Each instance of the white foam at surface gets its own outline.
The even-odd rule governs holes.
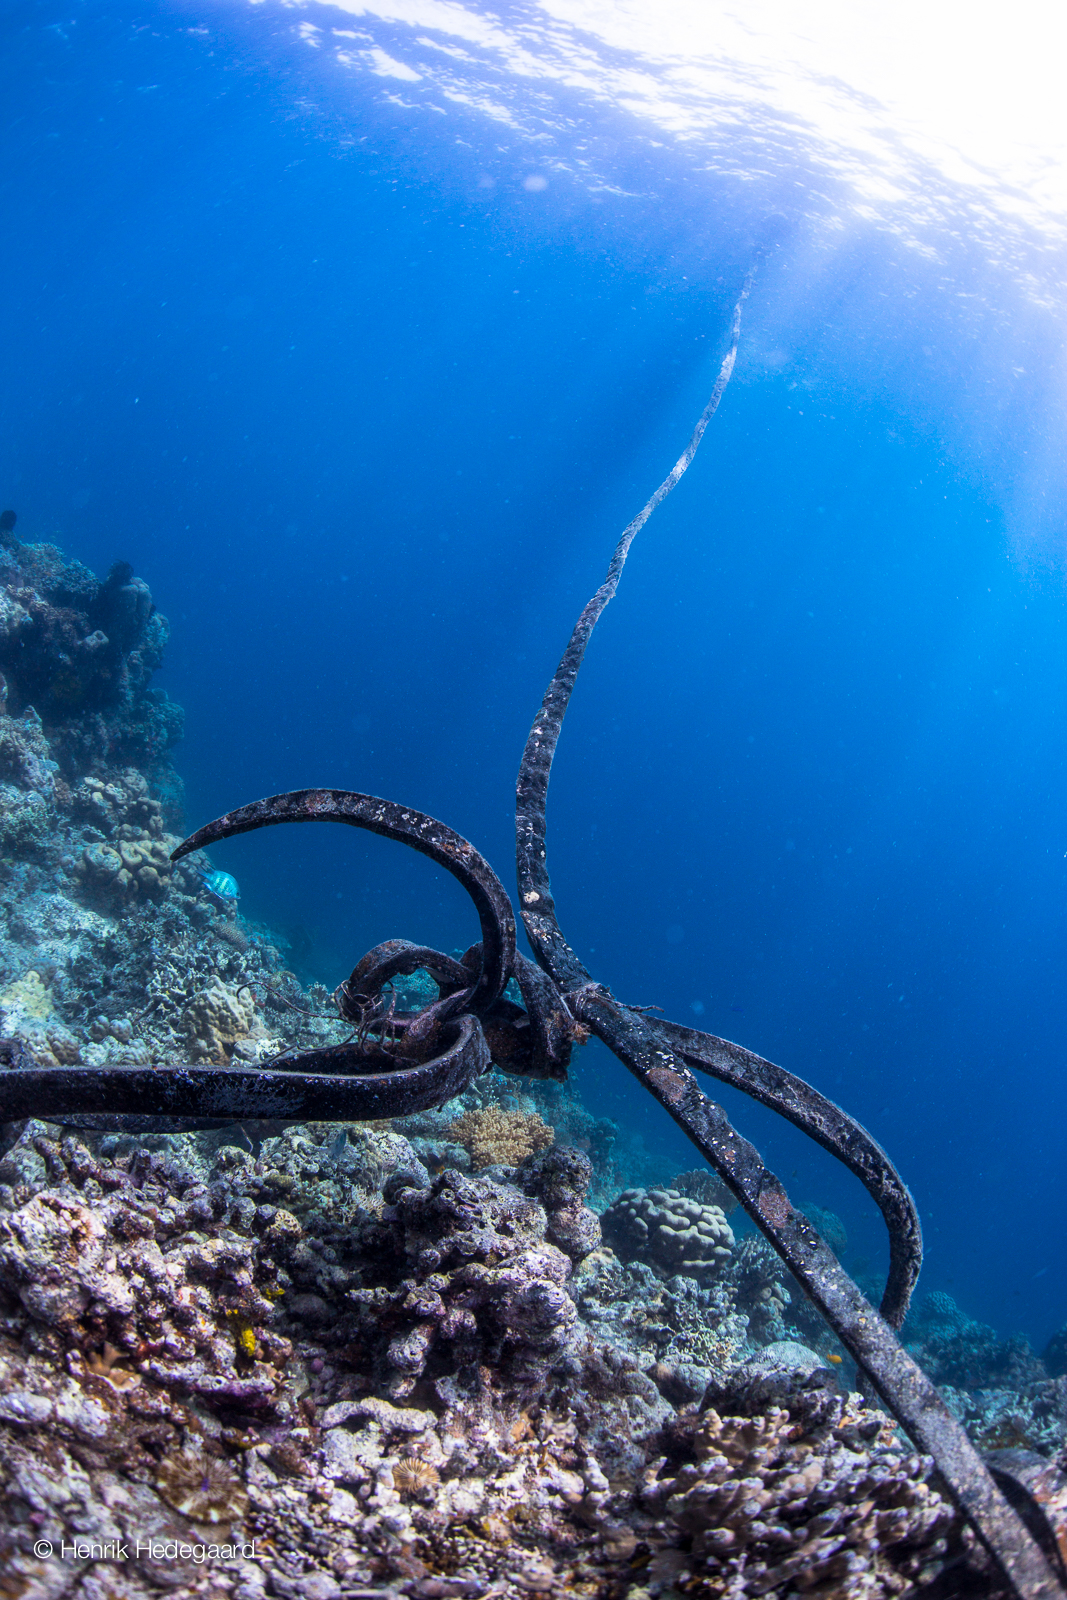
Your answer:
[[[309,0],[286,0],[295,9],[314,11],[326,32],[339,13],[390,28],[391,75],[429,80],[449,98],[500,118],[502,93],[509,103],[508,120],[533,132],[538,119],[552,118],[545,102],[518,104],[524,83],[549,81],[633,116],[649,130],[690,145],[692,153],[741,121],[819,144],[823,161],[853,186],[858,202],[882,214],[905,198],[930,208],[946,197],[929,193],[932,175],[953,191],[968,190],[972,202],[1059,236],[1067,235],[1067,119],[1062,110],[1062,14],[1047,0],[975,4],[902,0],[890,7],[870,0],[755,0],[726,4],[712,0],[550,0],[501,12],[452,0],[338,0],[328,7]],[[382,73],[375,51],[345,50],[346,63]]]

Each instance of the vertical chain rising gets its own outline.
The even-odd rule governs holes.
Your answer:
[[[899,1327],[922,1260],[921,1228],[911,1195],[871,1136],[802,1081],[724,1042],[689,1030],[647,1021],[594,981],[565,938],[558,922],[547,869],[547,796],[552,763],[568,704],[594,627],[616,590],[633,538],[686,471],[725,390],[736,360],[742,309],[753,279],[750,271],[736,303],[727,348],[709,401],[682,456],[620,537],[604,581],[582,611],[529,734],[517,782],[517,870],[520,910],[535,957],[561,988],[573,1014],[599,1036],[686,1132],[797,1278],[889,1408],[920,1447],[932,1455],[950,1493],[996,1561],[1017,1600],[1051,1600],[1066,1593],[1022,1519],[1003,1496],[960,1423],[949,1412],[932,1382],[901,1346],[890,1324],[868,1303],[748,1141],[738,1136],[721,1108],[701,1093],[688,1064],[708,1070],[789,1116],[860,1176],[879,1204],[891,1235],[891,1273],[883,1306]]]

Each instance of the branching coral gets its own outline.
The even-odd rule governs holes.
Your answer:
[[[522,1387],[542,1380],[547,1361],[562,1350],[575,1321],[575,1308],[564,1287],[571,1270],[567,1256],[544,1239],[546,1220],[542,1206],[512,1191],[446,1169],[427,1189],[404,1187],[396,1194],[396,1214],[403,1227],[405,1255],[420,1271],[403,1282],[394,1304],[405,1321],[387,1348],[391,1392],[409,1394],[435,1346],[441,1354],[450,1347],[449,1365],[457,1369],[490,1361],[502,1378]],[[384,1309],[379,1292],[357,1291],[353,1298],[376,1317]]]
[[[966,1315],[947,1292],[935,1290],[925,1296],[908,1320],[904,1330],[910,1346],[919,1356],[923,1365],[939,1383],[974,1389],[1019,1386],[1040,1381],[1047,1375],[1023,1337],[1001,1341],[992,1328]]]
[[[785,1338],[785,1315],[793,1298],[785,1282],[786,1273],[781,1261],[766,1241],[758,1235],[749,1235],[739,1242],[736,1252],[736,1296],[738,1309],[748,1317],[753,1334],[761,1343],[768,1343]]]
[[[476,1171],[492,1165],[517,1166],[529,1156],[553,1143],[554,1131],[537,1113],[518,1110],[506,1110],[496,1105],[469,1111],[449,1125],[447,1132],[470,1151],[473,1166]]]
[[[684,1171],[671,1180],[669,1187],[685,1197],[716,1206],[728,1216],[737,1209],[737,1200],[724,1182],[709,1167]]]
[[[714,1586],[709,1592],[760,1595],[816,1590],[823,1600],[864,1600],[901,1593],[956,1523],[956,1512],[925,1482],[933,1463],[901,1446],[887,1418],[866,1408],[859,1396],[832,1395],[804,1416],[805,1405],[774,1406],[758,1416],[722,1415],[711,1407],[701,1415],[685,1458],[650,1481],[645,1502],[673,1522],[686,1559],[677,1576],[698,1578]]]

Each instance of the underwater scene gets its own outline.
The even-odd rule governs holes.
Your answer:
[[[1064,470],[1067,151],[1053,10],[1041,1],[988,8],[619,0],[9,0],[0,13],[0,317],[0,1600],[682,1600],[1054,1600],[1067,1595],[1067,762],[1067,475]]]

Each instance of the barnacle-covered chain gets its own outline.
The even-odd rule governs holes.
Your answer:
[[[516,847],[520,911],[537,960],[558,985],[574,1019],[594,1032],[651,1092],[698,1147],[797,1278],[888,1406],[918,1445],[934,1459],[951,1494],[997,1562],[1017,1600],[1050,1600],[1064,1593],[1045,1556],[1017,1512],[1002,1495],[960,1423],[949,1412],[933,1383],[901,1346],[888,1322],[871,1306],[750,1143],[736,1133],[721,1107],[700,1092],[686,1058],[788,1116],[859,1175],[881,1206],[894,1248],[887,1310],[901,1320],[921,1261],[921,1231],[911,1196],[881,1150],[859,1125],[797,1078],[706,1035],[649,1020],[619,1002],[591,976],[562,934],[550,889],[546,850],[547,796],[552,763],[569,700],[594,626],[616,590],[633,538],[687,469],[729,380],[736,358],[742,306],[751,284],[748,279],[735,306],[729,345],[710,399],[681,458],[619,539],[605,580],[583,610],[531,728],[517,779]]]

